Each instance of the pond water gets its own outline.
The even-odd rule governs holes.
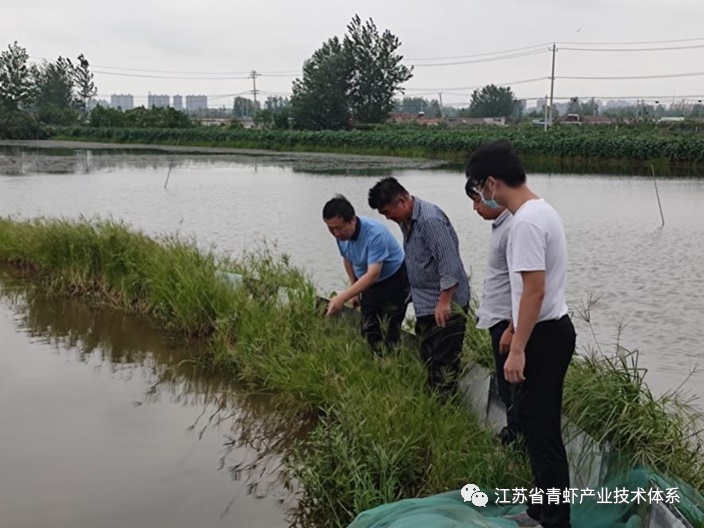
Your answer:
[[[201,371],[191,362],[181,362],[195,353],[194,346],[173,343],[142,318],[127,316],[111,310],[91,308],[79,302],[48,298],[43,293],[2,273],[0,279],[0,411],[3,421],[0,445],[0,526],[13,528],[98,526],[108,528],[145,525],[151,528],[232,527],[286,527],[295,509],[295,496],[280,476],[278,455],[266,453],[265,444],[283,434],[272,423],[266,400],[243,397],[227,383]]]

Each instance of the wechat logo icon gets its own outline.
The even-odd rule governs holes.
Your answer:
[[[471,501],[474,506],[479,507],[486,507],[488,500],[488,496],[484,493],[480,491],[479,487],[473,484],[466,484],[461,490],[461,495],[464,502]]]

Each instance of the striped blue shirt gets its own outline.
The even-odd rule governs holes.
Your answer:
[[[454,228],[445,213],[437,206],[414,196],[413,214],[407,231],[402,225],[405,255],[414,311],[417,317],[433,315],[442,291],[457,285],[451,302],[464,307],[470,303],[470,285],[459,251],[459,241]]]

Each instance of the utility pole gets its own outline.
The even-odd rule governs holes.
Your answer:
[[[257,110],[257,95],[258,91],[256,87],[256,78],[260,76],[261,75],[256,72],[256,70],[252,70],[250,73],[249,78],[253,79],[253,89],[251,93],[253,94],[254,102],[254,109],[253,114],[255,114]]]
[[[546,94],[545,98],[544,111],[544,131],[547,132],[548,128],[548,97]]]
[[[440,114],[442,119],[444,120],[444,115],[442,97],[442,91],[441,93],[440,91],[439,96]]]
[[[550,126],[552,126],[553,118],[553,100],[554,90],[555,68],[556,44],[553,42],[552,53],[552,65],[551,80],[550,99],[549,120]]]

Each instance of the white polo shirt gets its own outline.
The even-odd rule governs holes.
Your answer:
[[[495,220],[492,224],[492,231],[489,246],[487,270],[483,286],[483,292],[478,314],[477,328],[487,329],[502,321],[507,321],[511,319],[511,308],[512,304],[508,265],[507,260],[507,250],[510,230],[513,220],[510,210],[506,209]]]
[[[507,255],[512,295],[512,314],[514,326],[518,325],[520,317],[519,308],[521,295],[523,290],[521,271],[545,271],[545,295],[537,322],[559,319],[569,312],[566,301],[567,265],[567,246],[562,219],[555,209],[543,199],[527,200],[515,213],[509,237]]]

